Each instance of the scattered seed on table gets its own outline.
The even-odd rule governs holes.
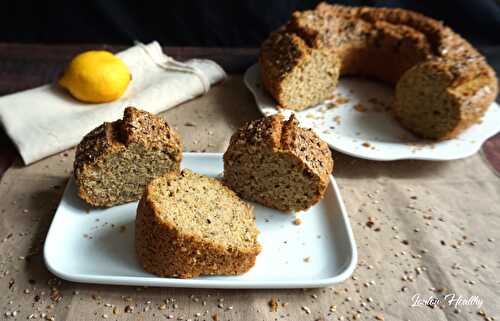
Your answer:
[[[306,314],[310,314],[311,312],[310,308],[306,307],[308,306],[303,306],[300,308],[304,311],[305,311]]]

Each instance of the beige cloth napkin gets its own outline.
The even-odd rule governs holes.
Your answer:
[[[161,47],[156,41],[147,45],[139,44],[118,54],[128,67],[132,75],[132,80],[123,97],[114,102],[101,104],[90,104],[79,102],[55,84],[51,84],[6,96],[0,97],[0,122],[17,147],[26,165],[48,156],[75,146],[85,134],[105,121],[113,121],[121,117],[124,107],[135,106],[153,113],[161,112],[204,93],[210,85],[218,82],[225,78],[226,74],[218,64],[210,60],[192,59],[183,64],[175,61],[163,54]]]

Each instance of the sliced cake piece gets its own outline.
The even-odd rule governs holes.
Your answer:
[[[77,147],[74,165],[74,174],[79,196],[90,205],[97,206],[110,206],[139,200],[147,183],[155,177],[170,172],[179,172],[182,155],[182,147],[179,137],[175,131],[169,127],[166,121],[160,117],[132,107],[127,107],[124,112],[123,119],[101,125],[86,135]]]
[[[305,210],[319,201],[323,196],[329,183],[329,177],[333,168],[333,160],[329,147],[312,130],[299,127],[294,114],[286,122],[281,114],[278,114],[247,123],[236,132],[231,138],[230,144],[224,155],[224,181],[243,198],[260,203],[266,206],[289,212]]]
[[[283,108],[299,110],[318,104],[332,97],[338,81],[341,65],[340,60],[333,55],[330,49],[312,48],[300,37],[296,34],[281,29],[272,33],[268,39],[263,43],[259,60],[262,70],[261,76],[264,86]]]
[[[189,278],[201,275],[233,275],[245,273],[254,265],[261,248],[257,240],[259,232],[256,226],[252,208],[219,180],[194,173],[188,170],[183,170],[180,175],[168,174],[153,180],[147,187],[138,205],[135,232],[135,246],[138,259],[146,271],[162,276]]]

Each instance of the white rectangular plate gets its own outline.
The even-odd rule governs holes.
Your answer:
[[[246,274],[239,276],[210,276],[191,279],[161,278],[143,271],[135,256],[134,245],[134,224],[137,206],[136,202],[105,209],[96,209],[88,206],[77,196],[74,181],[70,179],[49,230],[44,247],[44,256],[47,267],[52,273],[66,280],[89,283],[154,286],[211,288],[291,288],[324,287],[343,281],[353,273],[357,259],[357,252],[348,217],[335,180],[331,176],[331,182],[322,201],[307,211],[299,214],[302,221],[302,225],[294,225],[295,214],[287,214],[256,204],[254,211],[260,231],[259,240],[263,248],[257,259],[256,265]],[[182,167],[210,176],[219,176],[223,170],[222,154],[185,153]]]

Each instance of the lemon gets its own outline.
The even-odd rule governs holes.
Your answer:
[[[88,51],[78,55],[70,62],[63,75],[59,80],[59,84],[70,92],[75,98],[84,102],[98,103],[114,101],[123,95],[131,79],[131,75],[125,63],[118,57],[107,51]]]

